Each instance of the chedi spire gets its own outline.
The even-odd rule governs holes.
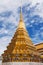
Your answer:
[[[23,16],[22,12],[22,8],[20,8],[20,18],[18,28],[22,28],[26,29],[25,26],[23,19],[23,18],[22,14]]]

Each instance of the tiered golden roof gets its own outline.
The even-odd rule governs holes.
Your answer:
[[[43,43],[40,43],[35,45],[37,50],[39,52],[41,59],[42,57],[42,63],[43,61]]]
[[[14,35],[13,39],[12,39],[10,44],[9,45],[8,47],[7,45],[7,50],[4,51],[4,54],[2,54],[3,58],[3,62],[32,62],[30,61],[39,62],[40,60],[39,53],[37,51],[30,38],[27,31],[26,30],[25,25],[23,21],[22,11],[20,14],[20,19],[18,27]]]

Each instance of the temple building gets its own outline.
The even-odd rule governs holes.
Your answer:
[[[25,25],[23,19],[22,12],[20,10],[20,17],[19,24],[15,33],[11,41],[11,44],[10,42],[8,46],[7,47],[7,51],[6,49],[2,55],[3,59],[2,61],[3,63],[6,62],[41,62],[40,54],[39,53],[37,49],[36,50],[37,46],[34,45],[31,40],[25,27]]]
[[[35,45],[38,52],[39,52],[42,63],[43,61],[43,43],[40,43]]]

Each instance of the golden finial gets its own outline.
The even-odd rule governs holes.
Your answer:
[[[24,20],[23,19],[22,12],[22,0],[21,0],[20,11],[20,21]]]
[[[20,22],[23,18],[22,13],[22,8],[20,6]]]
[[[25,25],[23,21],[22,10],[22,3],[21,1],[20,12],[20,19],[18,28],[25,28]]]

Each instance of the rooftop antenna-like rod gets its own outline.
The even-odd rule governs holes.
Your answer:
[[[22,13],[22,0],[21,0],[20,7],[21,8],[20,10]]]
[[[20,0],[20,20],[24,19],[23,18],[22,13],[22,0]]]
[[[20,0],[20,19],[18,28],[22,28],[26,29],[25,26],[24,22],[23,21],[22,10],[22,0]]]

